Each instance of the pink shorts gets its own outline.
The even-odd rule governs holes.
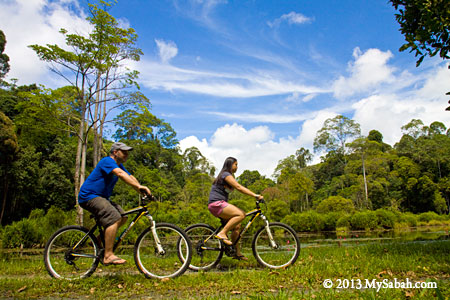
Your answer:
[[[222,200],[223,201],[216,201],[209,204],[208,207],[209,211],[216,217],[220,217],[219,216],[222,212],[224,208],[228,206],[228,204],[227,202]]]

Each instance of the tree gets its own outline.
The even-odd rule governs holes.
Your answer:
[[[30,46],[41,59],[49,63],[51,70],[68,81],[78,92],[77,99],[80,110],[80,125],[77,135],[79,140],[77,149],[75,175],[75,195],[77,200],[79,190],[85,178],[88,137],[90,131],[94,127],[94,146],[93,165],[99,160],[104,123],[108,112],[118,106],[123,106],[130,102],[143,100],[128,89],[132,87],[139,88],[136,82],[138,72],[129,70],[120,63],[127,60],[139,60],[142,51],[134,46],[137,39],[135,31],[131,28],[125,29],[121,28],[116,20],[106,11],[114,2],[100,0],[99,3],[105,8],[101,10],[97,4],[89,4],[91,16],[87,18],[94,30],[85,36],[77,34],[70,34],[64,29],[59,30],[65,37],[66,47],[61,47],[57,45],[49,45],[45,46],[35,45]],[[78,222],[82,224],[82,209],[78,206]],[[106,102],[116,102],[115,106],[107,108]],[[99,109],[102,103],[103,110]]]
[[[14,131],[13,123],[4,113],[0,111],[0,176],[2,183],[0,187],[2,198],[1,196],[0,225],[2,224],[3,217],[8,199],[9,183],[10,183],[11,167],[12,162],[15,160],[16,153],[18,152],[18,144],[17,137]]]
[[[170,125],[152,114],[144,104],[139,104],[136,109],[131,109],[125,110],[114,119],[115,125],[119,127],[114,136],[117,141],[122,139],[129,140],[154,141],[166,148],[173,148],[178,142],[176,139],[176,133]],[[147,99],[143,96],[143,102]]]
[[[410,52],[415,52],[415,56],[419,57],[416,63],[418,67],[426,56],[432,57],[438,54],[443,59],[449,59],[450,43],[450,2],[446,0],[389,0],[398,12],[395,16],[397,21],[400,25],[400,32],[404,35],[406,43],[401,46],[399,50],[404,51],[410,48]],[[449,106],[446,110],[450,110]]]
[[[354,121],[342,115],[339,115],[334,118],[330,118],[325,121],[323,127],[318,131],[314,140],[314,151],[325,150],[328,152],[332,152],[338,155],[338,156],[343,162],[345,166],[346,160],[345,156],[347,153],[347,148],[346,144],[352,140],[360,136],[360,125]]]
[[[9,62],[9,56],[4,53],[6,42],[6,38],[2,30],[0,30],[0,85],[2,82],[2,80],[9,71],[10,67]]]

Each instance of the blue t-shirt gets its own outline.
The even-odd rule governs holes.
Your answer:
[[[80,189],[78,197],[78,202],[81,203],[86,202],[96,197],[102,197],[108,199],[111,195],[114,187],[118,180],[118,177],[112,173],[111,173],[114,169],[119,168],[123,170],[130,175],[130,174],[121,163],[119,166],[114,159],[110,157],[102,158],[93,171],[88,177]]]
[[[224,201],[228,202],[228,195],[232,190],[232,188],[226,183],[225,178],[228,176],[232,176],[232,174],[228,172],[224,171],[220,176],[215,184],[213,184],[210,192],[208,204],[218,201]]]

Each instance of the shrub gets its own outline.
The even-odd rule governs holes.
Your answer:
[[[292,227],[297,231],[304,231],[313,232],[322,230],[324,227],[322,216],[315,211],[311,210],[306,212],[300,213],[295,213],[287,216],[281,221],[286,223]]]
[[[418,222],[418,216],[415,215],[409,212],[405,213],[403,213],[400,218],[400,222],[408,224],[408,226],[412,227],[416,227]]]
[[[331,212],[323,216],[324,230],[332,231],[336,230],[338,220],[340,219],[341,215],[341,213],[337,212]]]
[[[345,214],[338,219],[336,223],[336,228],[341,228],[343,227],[350,228],[350,220],[351,216],[346,214]]]
[[[319,213],[338,212],[350,212],[354,210],[354,205],[352,201],[352,200],[344,198],[340,196],[331,196],[326,199],[320,202],[316,209]]]
[[[367,229],[374,229],[376,228],[378,223],[378,219],[376,213],[373,211],[361,211],[363,212],[358,212],[353,215],[350,220],[350,222],[352,229],[358,230]]]
[[[2,248],[15,248],[23,246],[24,248],[30,247],[38,243],[42,240],[41,235],[32,221],[28,219],[24,219],[19,221],[5,227],[3,231],[2,242]]]
[[[275,201],[271,201],[267,204],[269,213],[269,219],[272,221],[278,221],[282,220],[285,216],[289,214],[290,210],[288,204],[281,200],[273,200]]]
[[[378,225],[386,229],[392,229],[397,219],[396,215],[392,212],[388,210],[384,209],[379,209],[375,211],[375,212],[378,219]]]
[[[419,214],[418,218],[420,222],[425,222],[427,223],[431,221],[432,220],[440,220],[442,219],[437,213],[430,211],[428,212],[427,212]]]

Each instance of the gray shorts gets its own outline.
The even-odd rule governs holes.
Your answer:
[[[125,212],[120,205],[101,197],[97,197],[85,202],[80,203],[81,207],[87,210],[95,216],[103,227],[106,228],[112,225],[121,219],[121,215]]]

